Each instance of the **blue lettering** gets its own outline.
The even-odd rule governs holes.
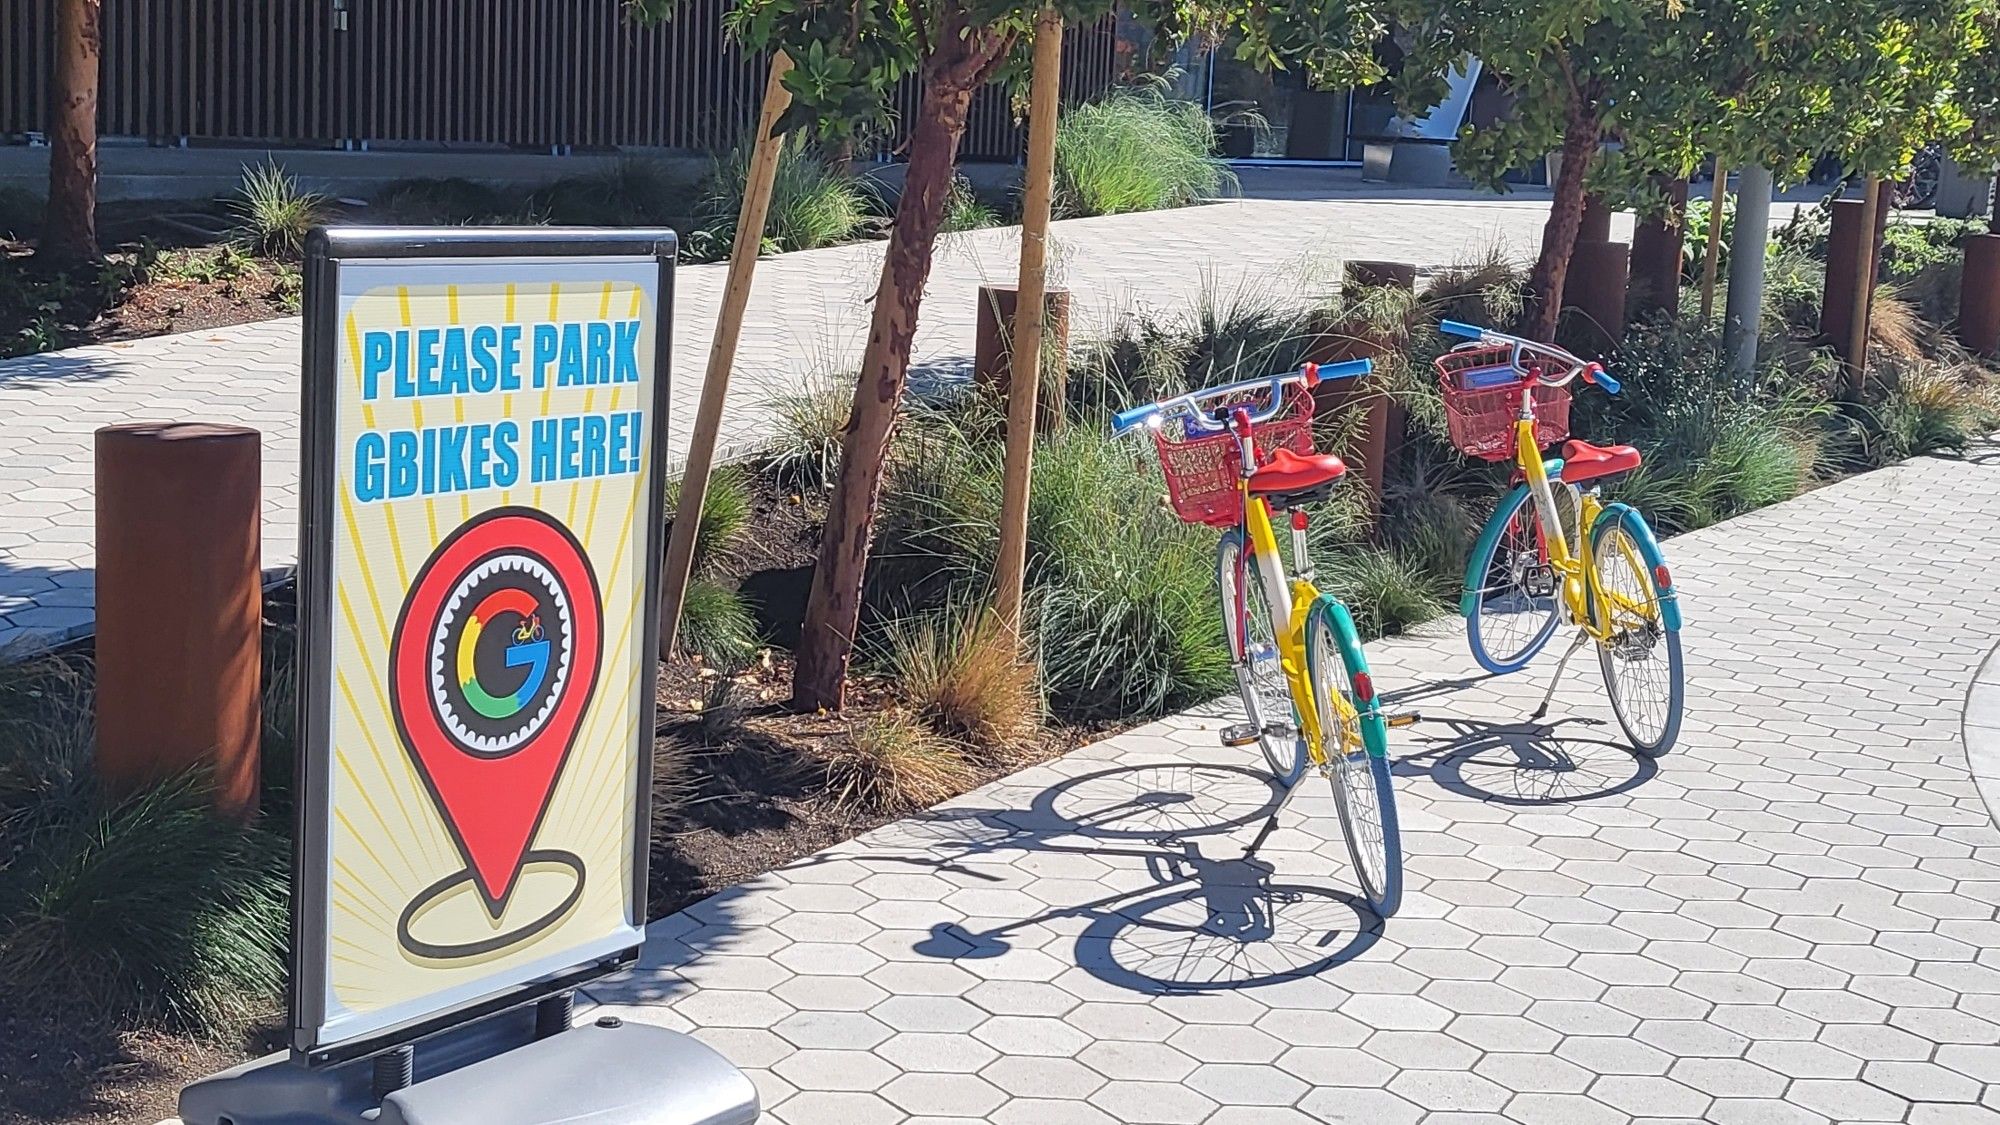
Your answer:
[[[499,382],[502,389],[515,392],[520,386],[520,378],[516,368],[521,356],[521,342],[522,330],[520,326],[510,324],[500,328],[500,353]]]
[[[498,341],[498,333],[494,327],[483,325],[473,328],[470,339],[472,369],[471,376],[471,386],[473,390],[481,393],[492,392],[496,387],[500,376],[494,350]]]
[[[604,322],[594,321],[585,326],[586,342],[586,364],[585,383],[594,386],[612,382],[612,369],[611,351],[612,335],[611,326]]]
[[[441,384],[442,390],[446,393],[463,395],[470,393],[471,387],[467,351],[466,334],[464,328],[455,327],[445,330]]]
[[[362,372],[364,400],[373,401],[379,396],[379,378],[381,374],[390,370],[393,364],[394,340],[388,332],[370,331],[363,336],[363,368]]]
[[[615,332],[613,378],[614,383],[637,383],[640,379],[636,350],[642,324],[638,319],[618,322],[614,327]]]
[[[557,358],[560,345],[559,326],[551,324],[536,324],[534,328],[533,338],[532,385],[538,389],[547,387],[547,366]]]
[[[559,456],[557,447],[558,429],[555,419],[541,418],[533,420],[531,430],[531,481],[538,483],[552,481],[558,479]]]
[[[361,434],[355,444],[354,486],[356,499],[364,503],[382,499],[385,485],[385,466],[386,446],[381,434],[370,431]]]
[[[586,415],[582,420],[582,459],[581,476],[586,477],[596,477],[606,475],[608,446],[607,439],[607,423],[604,417],[597,415]]]
[[[418,487],[418,439],[415,433],[408,431],[394,431],[388,435],[389,445],[389,478],[388,497],[392,499],[405,498],[416,494]]]
[[[416,335],[416,393],[425,396],[441,393],[437,382],[439,335],[437,328],[419,329]]]
[[[493,438],[495,454],[495,463],[492,470],[493,483],[502,488],[512,487],[519,478],[518,427],[512,420],[504,420],[494,425]]]

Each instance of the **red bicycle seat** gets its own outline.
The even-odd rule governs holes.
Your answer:
[[[1327,484],[1343,476],[1347,468],[1338,456],[1331,454],[1300,455],[1285,447],[1279,447],[1269,462],[1255,470],[1249,481],[1250,492],[1258,494],[1273,494],[1297,492]]]
[[[1598,446],[1579,440],[1569,440],[1565,446],[1562,479],[1574,483],[1638,469],[1641,463],[1641,454],[1636,448],[1626,445]]]

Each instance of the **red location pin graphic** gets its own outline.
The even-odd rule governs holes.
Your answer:
[[[602,660],[602,607],[596,579],[583,549],[567,529],[542,511],[509,507],[481,513],[446,537],[420,569],[403,606],[391,642],[389,683],[391,707],[401,739],[452,837],[489,916],[498,920],[517,881],[596,686]],[[419,897],[412,910],[444,888],[440,884]]]

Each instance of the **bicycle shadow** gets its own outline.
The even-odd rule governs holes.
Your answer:
[[[1325,972],[1360,955],[1381,937],[1381,921],[1361,898],[1334,888],[1281,880],[1273,863],[1257,854],[1279,824],[1287,794],[1261,772],[1234,766],[1174,763],[1117,767],[1063,780],[1038,792],[1027,811],[947,809],[927,854],[894,856],[895,864],[970,871],[969,859],[1009,851],[1140,861],[1145,884],[1108,887],[1104,895],[975,929],[958,922],[939,922],[913,947],[921,955],[948,961],[993,959],[1013,952],[1024,933],[1067,920],[1083,924],[1073,943],[1074,964],[1106,984],[1144,994],[1252,989]],[[1248,844],[1211,857],[1200,844],[1223,845],[1217,837],[1256,825],[1258,830]]]
[[[1566,728],[1599,728],[1607,725],[1602,720],[1574,716],[1548,720],[1496,723],[1460,718],[1428,719],[1452,732],[1442,736],[1417,735],[1426,747],[1395,760],[1392,772],[1403,777],[1428,775],[1441,789],[1476,800],[1522,806],[1549,806],[1585,802],[1629,792],[1649,782],[1658,772],[1658,761],[1634,753],[1624,744]]]

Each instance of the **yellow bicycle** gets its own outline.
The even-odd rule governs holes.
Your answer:
[[[1363,897],[1381,918],[1396,911],[1402,894],[1402,850],[1387,754],[1386,724],[1351,615],[1343,602],[1313,586],[1305,506],[1325,500],[1346,469],[1338,457],[1312,450],[1313,389],[1321,380],[1366,375],[1372,365],[1362,360],[1323,367],[1311,363],[1296,371],[1201,390],[1125,410],[1113,418],[1114,435],[1145,427],[1152,432],[1175,511],[1185,521],[1222,529],[1217,558],[1218,585],[1226,634],[1247,721],[1224,729],[1223,742],[1234,747],[1258,744],[1279,785],[1290,787],[1310,765],[1330,781],[1339,818]],[[1280,511],[1288,517],[1293,568],[1288,581],[1272,516]]]
[[[1678,738],[1684,695],[1680,610],[1665,556],[1643,515],[1624,503],[1603,504],[1597,489],[1605,479],[1639,468],[1642,458],[1637,448],[1568,441],[1561,459],[1545,459],[1542,451],[1568,435],[1569,383],[1578,377],[1615,395],[1621,385],[1601,367],[1555,346],[1447,320],[1440,330],[1471,340],[1437,360],[1451,441],[1470,457],[1516,462],[1515,485],[1502,499],[1476,541],[1467,569],[1461,603],[1473,656],[1494,674],[1518,671],[1534,659],[1565,620],[1579,629],[1533,719],[1544,716],[1567,661],[1587,641],[1595,641],[1612,708],[1633,749],[1646,757],[1663,755]]]

